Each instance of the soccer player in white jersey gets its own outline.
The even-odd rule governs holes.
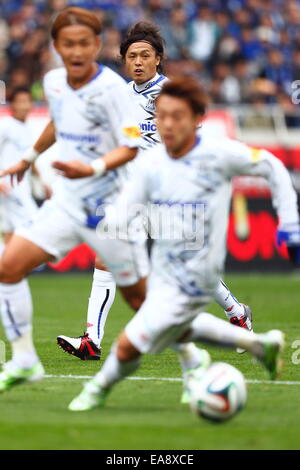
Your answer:
[[[83,391],[68,405],[71,411],[89,410],[103,405],[108,393],[116,383],[135,371],[139,365],[141,355],[147,353],[159,353],[174,342],[203,341],[225,346],[243,348],[259,359],[268,370],[272,379],[276,378],[279,366],[279,358],[283,345],[283,334],[278,330],[272,330],[264,334],[256,334],[205,313],[205,307],[212,299],[220,274],[223,270],[226,251],[226,234],[231,194],[230,190],[231,180],[235,175],[244,174],[265,177],[271,187],[273,203],[279,216],[281,237],[284,232],[292,244],[296,234],[299,248],[299,219],[296,194],[292,186],[288,172],[280,161],[267,151],[252,149],[242,143],[228,139],[214,139],[197,136],[197,125],[203,120],[207,98],[197,81],[190,77],[176,78],[165,84],[157,100],[157,126],[163,143],[150,150],[138,161],[132,179],[124,188],[114,206],[108,209],[106,223],[120,230],[120,234],[127,233],[131,214],[130,208],[135,204],[146,209],[144,215],[149,215],[149,209],[161,205],[177,210],[172,211],[174,226],[183,228],[181,237],[173,240],[162,232],[153,248],[151,269],[145,302],[120,335],[98,374],[84,386]],[[201,208],[203,239],[201,243],[191,246],[191,233],[195,238],[194,218],[184,217],[181,207],[185,205]],[[119,270],[116,258],[115,263],[103,258],[118,280]],[[129,241],[120,238],[119,240],[107,240],[107,247],[111,243],[123,243],[125,251]]]
[[[91,292],[88,306],[87,325],[87,329],[85,334],[76,338],[69,337],[62,335],[57,338],[58,344],[66,351],[84,360],[89,359],[99,359],[101,350],[100,345],[103,337],[105,324],[109,309],[112,303],[113,299],[112,295],[108,295],[112,290],[113,277],[109,278],[110,284],[107,285],[106,277],[111,274],[102,270],[104,266],[99,257],[97,257],[95,267]],[[147,270],[148,255],[145,244],[143,243],[136,246],[136,260],[133,264],[131,257],[128,263],[125,253],[125,260],[122,265],[123,269],[122,276],[118,280],[118,286],[121,290],[124,297],[131,307],[135,310],[139,308],[145,298],[145,277]],[[198,349],[194,344],[184,344],[182,345],[173,345],[173,349],[177,352],[183,373],[189,368],[201,364],[204,368],[209,364],[210,358],[207,351]],[[125,103],[119,102],[123,113],[127,112]],[[138,108],[130,97],[127,87],[128,98],[132,102],[132,106],[138,111]],[[111,255],[112,259],[116,255],[112,249]]]
[[[12,93],[10,97],[10,105],[11,115],[0,119],[0,166],[2,170],[19,161],[24,152],[30,148],[33,140],[31,134],[31,130],[27,122],[27,118],[32,108],[32,98],[28,89],[24,88],[17,88]],[[3,179],[0,183],[2,222],[2,230],[4,242],[8,242],[16,228],[26,223],[30,222],[37,210],[37,205],[33,197],[28,173],[19,185],[12,186],[9,177]]]
[[[133,80],[128,84],[130,97],[137,104],[139,124],[143,139],[141,145],[142,150],[151,148],[159,143],[160,139],[155,122],[155,101],[161,91],[163,84],[167,82],[168,78],[162,74],[164,55],[164,42],[156,26],[147,22],[139,22],[132,27],[120,45],[120,54],[126,69],[127,75]],[[102,266],[101,260],[96,260],[94,275],[87,315],[87,325],[86,334],[74,338],[66,335],[58,336],[57,340],[62,349],[82,359],[100,358],[100,345],[103,338],[105,322],[108,314],[108,309],[102,314],[103,299],[105,295],[102,284],[99,285],[98,274]],[[214,298],[223,309],[229,320],[234,324],[252,330],[252,317],[250,307],[239,303],[224,283],[220,280],[214,293]],[[134,301],[130,300],[131,305],[136,311],[140,306],[143,296],[141,292]],[[89,354],[89,349],[99,352],[94,356]],[[183,345],[186,357],[188,347]],[[190,347],[190,356],[194,348]],[[194,354],[199,354],[195,349]],[[99,317],[101,317],[99,329]],[[245,350],[238,350],[239,353]]]
[[[113,201],[122,187],[127,163],[135,158],[140,142],[140,133],[134,106],[129,98],[126,82],[117,74],[108,68],[97,64],[95,60],[99,52],[101,25],[97,17],[87,10],[74,7],[64,10],[58,14],[51,28],[51,32],[55,47],[65,66],[48,72],[45,77],[44,85],[50,108],[52,120],[31,150],[26,153],[20,162],[1,172],[1,176],[10,175],[20,181],[38,155],[56,141],[58,145],[58,160],[52,164],[61,174],[53,190],[53,196],[37,212],[31,225],[17,230],[11,238],[0,260],[0,297],[3,307],[1,313],[4,329],[12,347],[12,360],[5,365],[0,377],[0,392],[22,382],[31,382],[43,378],[44,370],[35,349],[32,338],[32,303],[29,289],[24,278],[35,268],[43,263],[63,257],[76,245],[85,242],[101,256],[98,249],[98,238],[94,227],[103,217],[96,212],[99,204]],[[145,277],[148,271],[147,259],[143,264],[143,252],[136,261],[140,266],[138,276]],[[106,273],[105,283],[111,285],[108,295],[114,295],[115,284],[110,273]],[[126,281],[122,287],[126,291]]]

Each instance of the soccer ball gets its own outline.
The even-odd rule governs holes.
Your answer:
[[[240,371],[228,364],[220,362],[218,363],[213,363],[204,373],[191,375],[188,386],[190,393],[190,406],[193,412],[197,415],[212,421],[221,422],[230,419],[242,409],[245,405],[247,397],[247,391],[244,377]]]

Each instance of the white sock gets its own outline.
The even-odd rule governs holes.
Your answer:
[[[201,363],[201,357],[200,350],[196,347],[194,343],[179,343],[171,346],[171,348],[178,353],[179,360],[181,367],[183,373],[189,369],[198,367]]]
[[[191,324],[191,328],[190,332],[185,339],[187,341],[197,341],[219,345],[225,347],[234,348],[238,347],[246,350],[257,356],[262,353],[262,347],[259,340],[259,336],[243,328],[238,327],[216,317],[208,313],[201,313],[195,318]]]
[[[5,332],[8,339],[12,345],[12,359],[19,367],[28,368],[36,363],[38,359],[33,343],[32,336],[32,301],[28,281],[24,279],[18,283],[10,284],[0,283],[1,316]]]
[[[104,388],[109,388],[116,383],[132,373],[139,367],[140,363],[140,358],[129,361],[123,362],[119,361],[116,355],[116,350],[115,346],[113,346],[100,371],[95,376],[93,380],[100,386]]]
[[[24,335],[12,342],[12,359],[15,364],[22,368],[30,368],[39,361],[36,351],[33,344],[32,334],[32,330],[28,330]]]
[[[223,309],[228,319],[234,317],[241,318],[244,314],[244,307],[237,300],[230,291],[223,281],[220,280],[214,292],[214,299]]]
[[[111,273],[95,268],[94,272],[91,292],[89,300],[87,316],[87,327],[86,331],[95,344],[99,347],[103,338],[106,320],[110,309],[114,301],[116,288],[115,282]]]

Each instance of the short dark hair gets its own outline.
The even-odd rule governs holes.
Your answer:
[[[59,31],[64,27],[74,25],[85,25],[91,28],[97,37],[101,33],[102,29],[101,23],[98,17],[92,12],[88,10],[82,8],[76,7],[68,7],[58,13],[51,27],[51,35],[53,40],[57,39]]]
[[[156,101],[158,101],[162,96],[166,95],[182,99],[186,101],[192,110],[194,114],[199,115],[205,115],[207,106],[209,101],[208,96],[202,85],[194,78],[191,76],[180,76],[168,81],[164,84],[160,93]]]
[[[32,95],[30,89],[26,87],[16,87],[18,88],[14,88],[9,95],[9,102],[13,102],[19,94],[25,93],[29,95],[32,101]]]
[[[158,73],[162,73],[163,69],[164,51],[164,40],[161,35],[158,27],[153,24],[149,22],[138,22],[128,31],[120,46],[120,54],[123,61],[125,60],[126,53],[131,44],[136,42],[143,41],[147,42],[156,50],[156,55],[160,57],[160,62],[157,68]]]

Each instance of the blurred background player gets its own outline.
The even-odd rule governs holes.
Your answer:
[[[226,253],[226,237],[231,195],[231,180],[237,174],[248,174],[265,177],[271,187],[273,202],[278,214],[280,228],[287,231],[292,226],[300,234],[297,200],[288,172],[280,161],[266,150],[255,150],[240,142],[229,139],[215,139],[197,136],[197,128],[206,113],[207,97],[196,80],[190,77],[183,77],[165,83],[157,99],[157,125],[163,144],[151,149],[136,163],[130,183],[124,188],[112,211],[108,212],[106,224],[117,222],[121,233],[127,231],[130,223],[130,209],[133,205],[154,206],[164,205],[166,212],[174,206],[178,211],[172,211],[172,227],[181,227],[182,238],[173,240],[162,231],[153,248],[151,269],[145,301],[137,313],[122,332],[99,373],[85,385],[82,393],[70,403],[69,409],[73,411],[84,411],[103,405],[107,394],[116,383],[135,371],[139,367],[141,354],[158,353],[175,342],[205,341],[213,344],[246,349],[263,363],[269,371],[272,379],[277,378],[279,354],[283,346],[283,334],[276,329],[264,334],[252,334],[244,328],[238,328],[205,312],[205,308],[213,298],[214,292],[224,265]],[[197,218],[195,206],[204,206],[203,221],[204,238],[198,244],[193,219],[184,215],[181,208],[191,204]],[[118,282],[121,274],[120,266],[117,262],[117,253],[130,252],[130,242],[122,240],[107,240],[107,245],[119,243],[123,250],[115,250],[116,256],[113,264],[110,257],[103,257]]]
[[[169,79],[163,75],[163,62],[165,57],[164,42],[157,26],[147,22],[139,22],[131,28],[120,45],[120,54],[126,70],[126,74],[133,80],[128,84],[130,97],[137,106],[139,123],[143,139],[141,145],[142,150],[153,147],[161,141],[156,128],[155,117],[155,101],[164,85]],[[88,307],[86,332],[83,336],[73,337],[62,335],[58,336],[57,340],[62,349],[82,359],[100,359],[100,345],[103,338],[105,324],[109,308],[104,309],[105,301],[104,288],[100,272],[103,267],[101,260],[96,259],[93,281]],[[233,324],[252,330],[252,315],[250,307],[240,303],[221,280],[217,285],[214,295],[214,299],[224,310],[227,317]],[[144,295],[140,294],[134,302],[130,301],[131,306],[136,310],[140,307],[140,302]],[[91,349],[99,352],[96,356],[89,353]],[[183,349],[187,351],[187,347],[183,345]],[[244,350],[237,350],[243,353]]]
[[[85,241],[96,253],[98,249],[98,239],[95,228],[101,217],[95,214],[99,204],[113,201],[122,186],[127,171],[124,165],[136,156],[140,138],[140,133],[134,107],[129,98],[126,84],[122,78],[107,67],[97,64],[95,60],[100,46],[101,25],[95,14],[80,8],[68,8],[57,15],[51,29],[55,47],[65,66],[49,72],[45,77],[44,85],[50,108],[52,120],[32,148],[24,154],[20,162],[1,172],[1,176],[10,175],[20,181],[39,155],[56,141],[60,160],[54,162],[53,167],[61,173],[53,190],[53,196],[37,212],[30,227],[23,227],[15,232],[6,247],[0,262],[0,297],[6,308],[1,312],[5,332],[12,346],[12,360],[5,364],[0,377],[0,392],[20,383],[36,381],[43,377],[44,370],[35,349],[32,338],[32,302],[25,276],[42,263],[63,257],[74,247]],[[104,271],[101,276],[106,285],[107,303],[114,298],[115,284],[110,273]],[[137,259],[142,277],[144,268],[142,255]]]
[[[18,162],[25,151],[32,146],[33,139],[31,134],[31,130],[27,122],[27,118],[32,108],[32,98],[30,92],[27,88],[16,88],[10,98],[10,105],[11,115],[0,120],[0,160],[1,170],[5,169]],[[28,173],[23,179],[21,183],[13,186],[9,176],[1,180],[0,184],[2,219],[2,231],[5,243],[8,242],[16,228],[26,223],[30,223],[37,210],[37,205],[32,195],[32,190],[30,182],[30,174]]]

